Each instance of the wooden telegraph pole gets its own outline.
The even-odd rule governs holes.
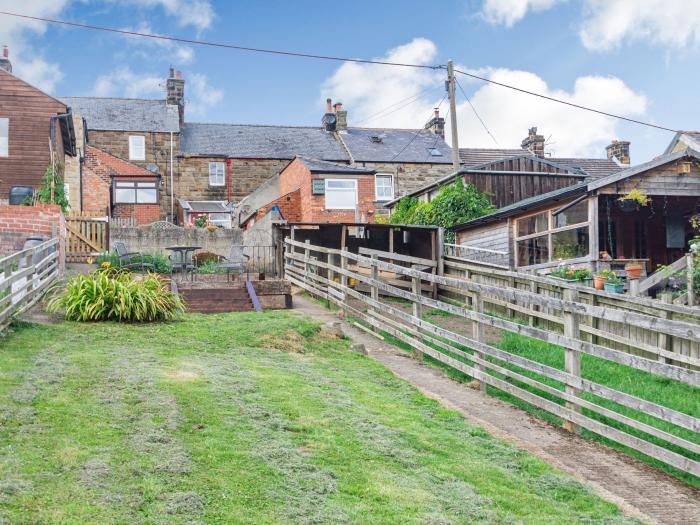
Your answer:
[[[459,151],[459,147],[457,125],[456,100],[455,93],[456,83],[454,75],[454,70],[453,61],[448,59],[447,70],[448,75],[447,82],[447,86],[450,108],[451,136],[453,169],[456,173],[460,168]]]

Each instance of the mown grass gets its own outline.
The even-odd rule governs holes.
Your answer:
[[[582,353],[581,360],[582,377],[626,393],[676,410],[700,418],[700,388],[588,355]],[[564,371],[564,351],[562,347],[502,330],[500,340],[494,344],[497,348]],[[700,435],[694,432],[660,420],[643,412],[625,407],[591,394],[583,392],[582,397],[599,405],[700,445]],[[619,449],[658,468],[662,469],[694,486],[700,488],[700,478],[684,472],[583,428],[582,435]],[[587,409],[583,409],[582,414],[700,462],[700,456]],[[513,395],[488,385],[486,393],[507,401],[541,418],[558,425],[562,423],[560,418]],[[564,384],[519,367],[488,358],[503,367],[559,390],[564,390]],[[551,401],[564,405],[560,398],[494,372],[488,372],[500,378]],[[450,376],[458,380],[471,381],[470,377],[426,355],[426,361],[445,370]],[[426,319],[439,325],[441,318],[456,316],[441,310],[427,310],[424,315]],[[413,351],[404,343],[392,337],[392,342],[405,349]],[[456,354],[450,354],[455,358],[471,364],[468,360]],[[471,349],[458,345],[453,345],[459,349],[471,353]],[[510,320],[525,323],[525,320],[515,318]],[[436,350],[445,351],[435,345]],[[488,314],[498,316],[494,311]]]
[[[53,524],[166,523],[436,523],[630,523],[614,506],[527,453],[503,443],[428,398],[372,360],[348,351],[348,341],[334,337],[312,320],[285,311],[260,314],[187,315],[182,321],[164,324],[137,325],[64,323],[58,326],[24,326],[0,341],[0,522]]]

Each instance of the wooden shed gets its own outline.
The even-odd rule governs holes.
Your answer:
[[[594,268],[623,266],[631,260],[638,260],[649,274],[662,265],[671,264],[687,252],[688,242],[695,234],[689,220],[700,211],[700,152],[688,150],[663,155],[649,162],[625,169],[597,179],[583,182],[520,201],[455,227],[457,243],[465,249],[483,253],[506,262],[511,268],[544,269],[562,264],[586,264]],[[648,199],[645,205],[631,203],[625,199],[634,189]]]

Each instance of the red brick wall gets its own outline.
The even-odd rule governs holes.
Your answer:
[[[287,194],[298,189],[300,193],[301,205],[301,222],[355,222],[355,210],[325,210],[325,195],[312,195],[312,179],[339,178],[348,178],[347,176],[328,174],[312,174],[300,160],[295,160],[280,174],[280,193]],[[358,200],[360,216],[364,215],[368,222],[373,222],[376,212],[374,175],[361,175],[354,177],[358,182]]]
[[[141,225],[149,224],[160,219],[160,204],[120,204],[115,204],[115,205],[112,211],[112,217],[119,218],[134,218],[138,226]]]
[[[258,210],[255,217],[256,222],[263,218],[273,206],[277,205],[280,209],[284,219],[290,222],[299,222],[302,220],[301,207],[301,190],[298,189],[286,195],[284,195],[276,200],[271,202]]]
[[[60,254],[59,265],[63,269],[65,258],[65,242],[66,236],[65,219],[58,205],[38,204],[34,206],[0,205],[0,255],[8,255],[21,250],[27,238],[35,236],[43,236],[49,238],[58,235],[61,240],[59,247]]]
[[[108,213],[110,205],[110,179],[109,175],[100,173],[87,168],[83,170],[82,195],[82,209],[86,211],[96,211]]]

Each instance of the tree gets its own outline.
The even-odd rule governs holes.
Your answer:
[[[413,224],[442,226],[446,231],[445,240],[451,243],[454,239],[454,233],[448,230],[456,225],[489,213],[497,209],[491,202],[487,193],[480,192],[474,185],[465,186],[461,178],[456,178],[453,183],[442,187],[436,197],[429,202],[421,202],[413,197],[403,197],[397,204],[396,210],[390,216],[388,222],[395,224]]]

